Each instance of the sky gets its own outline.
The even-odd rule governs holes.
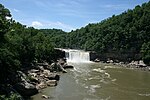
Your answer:
[[[67,32],[71,31],[72,30],[78,29],[87,25],[90,23],[96,23],[100,22],[105,19],[112,16],[113,15],[117,15],[129,9],[133,9],[136,5],[142,5],[140,4],[150,1],[148,0],[0,0],[1,5],[2,4],[11,11],[11,14],[14,20],[28,26],[28,27],[32,27],[40,29],[53,29],[51,28],[61,29]]]

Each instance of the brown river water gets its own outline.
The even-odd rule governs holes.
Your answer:
[[[74,66],[74,69],[67,69],[68,73],[62,74],[61,73],[60,81],[59,81],[57,86],[55,87],[49,87],[43,90],[38,94],[32,97],[33,99],[34,100],[44,100],[42,97],[43,94],[48,96],[51,97],[47,100],[150,100],[150,72],[138,70],[136,70],[120,67],[116,65],[107,64],[101,63],[72,63],[70,64]]]

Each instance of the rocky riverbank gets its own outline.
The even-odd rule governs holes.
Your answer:
[[[150,71],[150,66],[146,65],[142,60],[137,61],[125,62],[114,61],[110,59],[109,59],[106,61],[101,61],[101,60],[97,58],[97,59],[94,60],[94,62],[98,62],[110,64],[117,65],[121,67],[126,67],[127,68],[139,70],[146,71]]]
[[[0,92],[17,93],[18,95],[22,99],[30,98],[30,96],[34,95],[40,92],[41,90],[50,86],[51,87],[57,86],[58,82],[60,78],[60,72],[67,73],[65,69],[68,68],[73,68],[73,66],[69,65],[66,64],[66,60],[65,62],[62,58],[61,60],[57,61],[56,66],[51,66],[54,64],[48,64],[47,62],[41,63],[37,63],[31,68],[27,70],[26,69],[19,71],[17,71],[17,77],[13,78],[13,76],[12,75],[12,79],[13,82],[10,82],[14,84],[2,85],[0,87]],[[63,70],[54,70],[56,69],[60,68],[58,67],[62,67]],[[43,96],[43,98],[46,98],[46,96]],[[6,88],[7,86],[7,90]],[[54,67],[56,68],[53,68]]]
[[[146,71],[150,71],[150,66],[147,65],[141,60],[137,61],[133,61],[129,63],[119,62],[121,63],[115,63],[113,64],[119,65],[123,67],[126,67],[132,69]]]

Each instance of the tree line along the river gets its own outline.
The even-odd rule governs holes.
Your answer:
[[[83,27],[80,29],[75,30],[65,34],[55,34],[51,39],[55,45],[56,47],[67,48],[82,49],[92,51],[96,51],[100,56],[101,57],[109,57],[113,59],[116,59],[125,61],[138,60],[143,59],[146,64],[150,64],[150,2],[146,3],[144,3],[140,6],[138,5],[132,10],[128,9],[128,10],[119,15],[112,15],[112,17],[106,19],[98,23],[93,24],[89,24],[85,27]],[[47,29],[43,30],[40,30],[44,33],[46,33],[51,34],[51,30]]]
[[[78,49],[82,49],[90,51],[96,51],[99,55],[104,56],[113,57],[111,58],[119,59],[123,58],[128,60],[143,59],[146,64],[150,66],[150,2],[141,5],[136,6],[133,10],[128,10],[119,15],[112,15],[112,17],[106,19],[98,23],[93,24],[89,24],[86,26],[71,32],[65,32],[59,29],[36,29],[32,27],[27,27],[17,22],[12,19],[10,11],[1,4],[0,5],[0,84],[9,82],[9,78],[12,73],[15,74],[16,71],[19,70],[29,64],[33,63],[35,60],[41,62],[39,61],[45,60],[49,63],[57,55],[53,47],[69,48]]]

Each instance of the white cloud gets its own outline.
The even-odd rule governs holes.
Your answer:
[[[44,28],[50,29],[54,28],[57,29],[61,29],[68,32],[72,30],[74,30],[74,28],[68,25],[61,22],[50,22],[46,21],[42,22],[37,21],[33,21],[30,26],[40,29],[46,29]]]
[[[74,28],[61,22],[50,22],[49,25],[51,27],[63,29],[63,30],[68,31],[74,30]]]
[[[72,30],[74,30],[74,28],[69,25],[65,24],[61,22],[50,22],[49,21],[48,26],[51,28],[61,29],[68,32]]]
[[[17,9],[13,9],[13,11],[18,12],[20,11]]]
[[[31,25],[32,26],[36,28],[43,26],[43,24],[41,22],[37,21],[33,21]]]

